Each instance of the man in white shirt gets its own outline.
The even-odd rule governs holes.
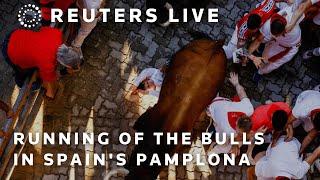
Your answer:
[[[312,90],[308,90],[303,92],[298,96],[298,97],[295,105],[292,112],[292,115],[297,119],[294,123],[295,127],[301,124],[302,123],[304,127],[304,129],[308,132],[314,128],[312,121],[313,121],[312,116],[319,114],[320,110],[320,92],[318,91]]]
[[[160,92],[164,77],[163,71],[155,68],[148,68],[146,69],[145,69],[137,76],[130,89],[131,93],[131,95],[136,95],[140,94],[145,95],[150,95],[154,96],[158,98],[160,94]]]
[[[285,116],[280,116],[272,117],[272,125],[273,129],[272,134],[272,141],[267,150],[258,154],[254,158],[255,164],[255,173],[259,180],[266,180],[273,179],[281,177],[291,179],[299,179],[303,178],[308,171],[311,164],[313,164],[320,155],[320,145],[309,157],[304,160],[300,157],[299,152],[301,145],[299,141],[294,138],[288,141],[286,134],[286,129],[288,122],[289,117],[284,110],[283,112]]]
[[[248,98],[244,89],[239,82],[238,75],[235,73],[231,73],[229,81],[230,81],[232,85],[236,88],[237,93],[240,99],[240,102],[233,102],[226,98],[218,97],[214,99],[212,103],[208,108],[207,113],[211,117],[213,121],[211,122],[213,125],[216,133],[226,133],[229,138],[232,133],[236,134],[235,135],[237,140],[240,141],[242,140],[242,133],[250,133],[252,125],[250,117],[254,111],[253,106]],[[231,152],[238,154],[239,146],[231,146],[230,142],[224,145],[217,145],[210,149],[209,150],[208,154],[213,153],[219,154],[220,153],[227,153]]]
[[[308,134],[305,138],[302,143],[302,146],[300,151],[302,154],[305,150],[314,139],[318,136],[319,136],[320,130],[320,92],[318,91],[312,90],[309,90],[302,92],[298,97],[295,105],[292,112],[292,115],[296,118],[293,123],[294,127],[296,127],[302,124],[305,130]]]
[[[285,177],[291,179],[302,179],[307,173],[310,167],[310,165],[314,163],[320,156],[320,146],[313,152],[311,156],[310,156],[304,160],[299,156],[299,152],[301,144],[298,140],[294,138],[294,139],[288,142],[285,141],[286,137],[282,135],[273,147],[270,145],[266,152],[266,155],[261,158],[257,160],[255,167],[255,173],[259,180],[267,180],[274,179],[278,177]]]
[[[249,50],[249,54],[251,54],[258,49],[261,43],[265,43],[266,45],[262,56],[264,61],[260,63],[258,72],[255,75],[254,80],[258,82],[260,78],[261,80],[261,75],[269,73],[278,68],[284,64],[288,62],[295,56],[299,49],[301,40],[301,30],[298,24],[289,32],[286,32],[285,29],[287,22],[290,22],[294,12],[297,7],[299,2],[297,2],[285,8],[276,14],[275,14],[264,24],[260,30],[260,34],[258,38],[250,45]],[[298,20],[301,21],[302,17]]]
[[[228,59],[232,58],[234,53],[236,50],[245,46],[247,42],[249,42],[256,36],[259,29],[270,17],[278,11],[278,9],[282,9],[283,6],[288,6],[286,5],[291,4],[295,1],[293,0],[265,0],[258,4],[257,4],[256,8],[252,10],[247,14],[246,14],[236,23],[236,27],[234,32],[233,33],[231,38],[227,45],[223,46],[223,48]]]

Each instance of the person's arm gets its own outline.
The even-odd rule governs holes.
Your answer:
[[[313,4],[312,0],[307,0],[307,1],[299,5],[298,9],[295,12],[291,19],[291,20],[286,27],[286,32],[290,32],[296,25],[299,20],[303,15],[306,10],[313,5]]]
[[[232,85],[236,88],[237,93],[240,99],[248,98],[247,97],[247,95],[242,85],[240,85],[239,80],[238,74],[237,74],[233,72],[231,72],[230,75],[229,81],[230,81]]]
[[[320,156],[320,145],[310,156],[305,159],[306,162],[311,166]]]
[[[258,37],[251,43],[248,49],[249,57],[247,58],[251,59],[257,68],[260,68],[261,64],[262,66],[263,58],[261,57],[257,57],[251,54],[254,52],[259,48],[264,39],[264,35],[261,33],[259,33]]]
[[[258,37],[251,43],[248,49],[249,53],[250,54],[251,54],[257,50],[263,41],[264,39],[264,35],[261,33],[259,33]]]
[[[310,143],[316,138],[319,133],[316,129],[312,129],[304,139],[301,146],[300,153],[303,153]]]

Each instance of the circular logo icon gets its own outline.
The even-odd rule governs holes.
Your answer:
[[[25,27],[26,28],[30,28],[28,29],[34,28],[38,25],[40,24],[41,20],[41,11],[39,7],[33,4],[27,4],[23,6],[22,6],[19,11],[18,14],[18,20],[21,26]]]

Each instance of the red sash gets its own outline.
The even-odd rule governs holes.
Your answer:
[[[292,48],[293,47],[284,47],[285,49],[277,54],[268,59],[269,62],[276,62],[277,61],[286,55]]]

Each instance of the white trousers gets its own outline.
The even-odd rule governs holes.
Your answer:
[[[84,21],[82,17],[80,17],[81,22],[81,26],[79,30],[77,35],[72,43],[72,46],[77,47],[81,47],[85,39],[91,32],[95,27],[97,23],[97,18],[94,18],[96,19],[92,22],[88,22],[90,23]]]
[[[81,26],[79,30],[77,35],[72,43],[72,46],[79,47],[81,47],[85,39],[91,32],[95,27],[98,21],[98,18],[95,18],[93,22],[85,22],[83,18],[83,14],[82,9],[87,9],[87,16],[89,20],[91,16],[91,9],[96,11],[97,13],[100,6],[100,0],[94,0],[90,1],[86,0],[83,0],[82,3],[78,3],[81,4],[85,7],[80,7],[79,13],[81,24]],[[96,13],[94,14],[96,15]]]
[[[298,47],[292,47],[286,55],[279,59],[274,62],[270,62],[258,70],[258,73],[262,75],[263,74],[267,74],[277,69],[284,64],[290,61],[297,53],[299,49]],[[277,42],[273,41],[268,43],[267,42],[265,49],[263,53],[263,57],[269,59],[275,55],[276,55],[286,50],[287,49],[283,47],[278,44]]]

